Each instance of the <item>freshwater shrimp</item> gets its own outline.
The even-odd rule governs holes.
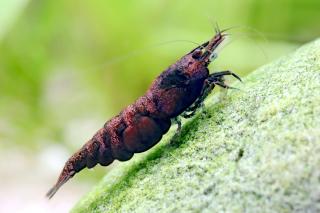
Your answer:
[[[56,183],[49,191],[46,195],[49,199],[56,193],[59,188],[77,173],[86,167],[91,168],[98,164],[105,166],[109,165],[116,159],[120,161],[127,161],[136,153],[140,153],[149,149],[159,142],[164,134],[168,131],[171,125],[172,121],[177,121],[179,130],[181,126],[180,116],[186,118],[192,117],[208,95],[214,89],[215,85],[225,88],[231,88],[224,81],[224,76],[230,75],[241,81],[240,77],[228,70],[209,74],[208,65],[216,58],[217,54],[215,51],[219,45],[223,42],[226,37],[225,30],[221,31],[217,28],[216,33],[211,40],[200,45],[185,55],[175,63],[170,66],[155,79],[145,94],[137,99],[134,103],[128,106],[117,115],[105,123],[103,127],[77,152],[70,157],[66,163]]]

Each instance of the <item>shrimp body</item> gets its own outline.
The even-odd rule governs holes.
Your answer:
[[[59,177],[57,182],[47,194],[47,197],[51,198],[61,186],[78,172],[85,168],[92,168],[98,163],[103,166],[109,165],[116,159],[120,161],[127,161],[136,153],[144,152],[159,142],[164,134],[168,131],[171,125],[171,120],[181,116],[188,118],[192,116],[216,84],[227,89],[228,87],[224,82],[223,76],[228,75],[232,75],[240,80],[238,76],[229,71],[225,71],[209,74],[208,66],[215,55],[214,51],[224,39],[226,35],[219,31],[217,31],[216,35],[209,41],[197,47],[176,62],[158,76],[144,95],[140,97],[132,104],[127,107],[116,116],[106,122],[104,126],[77,152],[68,159]]]

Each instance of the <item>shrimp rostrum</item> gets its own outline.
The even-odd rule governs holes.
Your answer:
[[[120,161],[127,161],[136,153],[144,152],[152,147],[161,140],[162,136],[169,130],[172,120],[178,121],[179,129],[181,124],[178,118],[181,116],[187,118],[191,117],[202,104],[207,95],[211,92],[215,85],[225,88],[231,88],[224,81],[224,76],[229,75],[233,76],[241,81],[237,75],[230,71],[223,71],[209,74],[208,66],[216,56],[215,50],[223,42],[227,35],[222,31],[216,30],[216,33],[212,39],[200,45],[184,56],[164,71],[155,79],[150,87],[144,95],[138,98],[135,102],[124,109],[118,115],[107,121],[101,129],[77,152],[68,159],[54,187],[47,193],[47,197],[51,198],[61,186],[76,174],[86,167],[91,168],[98,164],[105,166],[109,165],[116,159]]]

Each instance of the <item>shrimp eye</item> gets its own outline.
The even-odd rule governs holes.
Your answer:
[[[200,50],[195,50],[192,54],[192,58],[197,59],[199,59],[201,57],[202,53],[202,51]]]

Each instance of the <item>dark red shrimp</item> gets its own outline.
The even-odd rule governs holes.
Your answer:
[[[221,31],[217,30],[216,35],[209,41],[197,47],[183,57],[160,74],[154,81],[145,94],[136,100],[136,102],[126,108],[118,115],[109,120],[86,144],[67,161],[56,183],[46,196],[50,199],[61,186],[77,173],[86,167],[91,168],[98,164],[105,166],[109,165],[116,159],[120,161],[127,161],[136,153],[144,152],[149,149],[161,140],[162,136],[168,131],[171,125],[171,120],[177,120],[180,129],[181,124],[178,118],[180,116],[187,118],[192,116],[216,84],[225,88],[229,88],[224,82],[223,76],[227,75],[231,75],[240,80],[238,76],[230,71],[223,71],[211,74],[210,75],[207,67],[216,55],[215,50],[227,36]]]

